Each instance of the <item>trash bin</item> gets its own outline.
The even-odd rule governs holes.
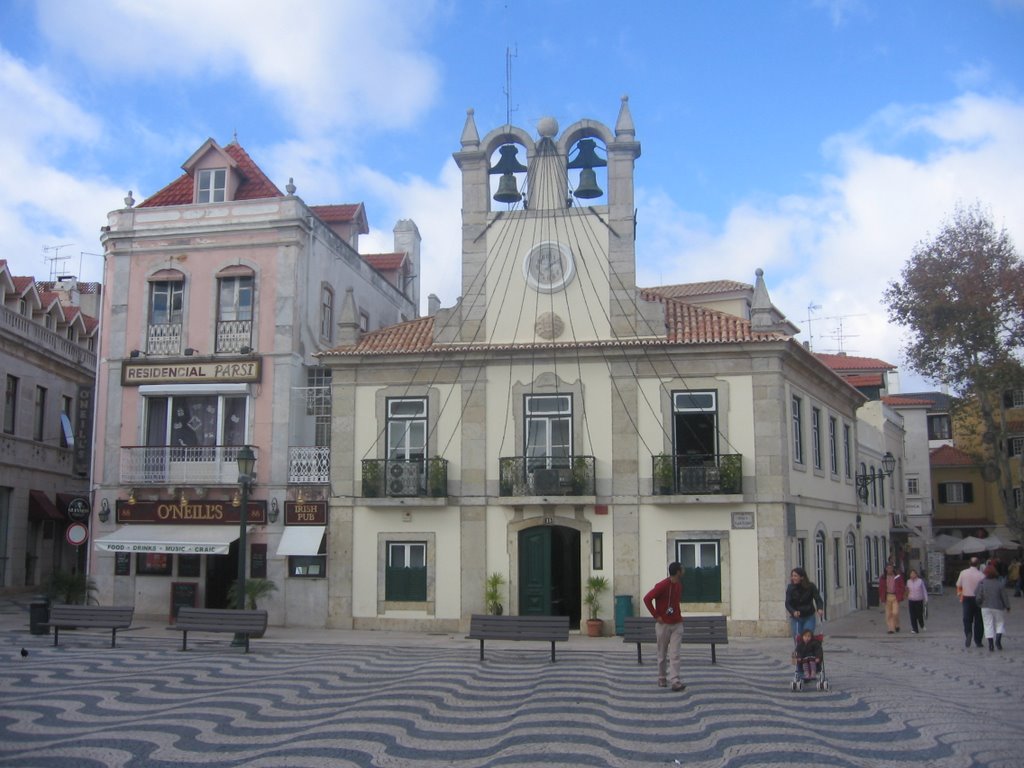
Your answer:
[[[49,620],[49,600],[44,596],[37,596],[30,604],[30,633],[34,635],[41,635],[50,634],[50,628],[46,625]]]
[[[632,595],[615,595],[615,630],[617,635],[624,635],[625,618],[633,615]]]

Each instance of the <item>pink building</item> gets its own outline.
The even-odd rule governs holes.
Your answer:
[[[315,357],[362,330],[375,329],[418,316],[419,233],[411,220],[397,223],[394,254],[360,255],[359,236],[369,231],[363,205],[309,206],[297,195],[290,179],[283,194],[236,141],[223,147],[210,138],[183,164],[183,175],[136,206],[130,192],[124,208],[111,212],[101,236],[105,257],[105,284],[98,384],[93,545],[90,572],[100,586],[101,603],[134,604],[138,613],[168,616],[173,605],[228,606],[228,591],[238,572],[241,510],[237,456],[242,445],[251,446],[257,459],[246,517],[246,578],[274,580],[278,591],[260,602],[274,624],[324,626],[327,566],[324,555],[330,456],[330,372]]]

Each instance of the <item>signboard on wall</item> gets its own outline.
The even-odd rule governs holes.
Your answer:
[[[252,383],[259,382],[261,378],[261,359],[255,358],[250,360],[214,361],[190,361],[178,363],[138,361],[131,360],[123,362],[121,382],[122,386],[138,386],[147,384],[222,383]]]
[[[149,501],[138,500],[135,504],[130,504],[126,501],[118,500],[116,504],[117,523],[190,524],[200,525],[205,524],[221,525],[233,523],[237,525],[241,520],[241,508],[233,506],[230,501],[205,501],[180,503],[178,499]],[[266,500],[249,501],[247,521],[252,524],[267,524]]]
[[[314,501],[299,503],[292,501],[285,501],[284,506],[286,525],[317,525],[322,526],[327,524],[327,501]]]

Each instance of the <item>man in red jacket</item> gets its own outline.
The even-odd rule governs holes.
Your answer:
[[[656,620],[656,632],[658,659],[658,686],[667,687],[670,679],[672,691],[683,691],[685,687],[680,678],[680,650],[683,628],[680,604],[682,589],[683,566],[678,562],[671,562],[668,567],[668,577],[656,584],[643,598],[645,606]]]

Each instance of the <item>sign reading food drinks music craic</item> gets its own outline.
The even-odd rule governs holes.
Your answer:
[[[257,358],[248,360],[165,362],[152,363],[127,360],[122,365],[122,386],[138,386],[146,384],[214,383],[223,383],[234,382],[239,383],[258,382],[261,378],[261,360]]]

